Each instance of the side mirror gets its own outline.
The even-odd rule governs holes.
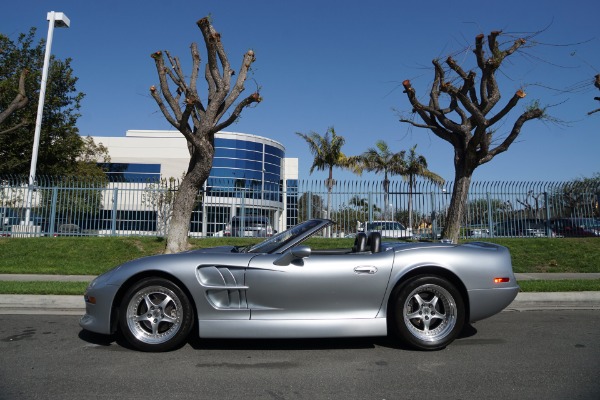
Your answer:
[[[311,247],[303,245],[301,246],[293,247],[285,252],[273,262],[274,265],[285,266],[289,265],[295,261],[300,260],[307,258],[311,255]]]

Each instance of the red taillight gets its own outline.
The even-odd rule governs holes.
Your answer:
[[[497,277],[495,278],[494,279],[494,283],[505,283],[510,282],[510,278],[506,277]]]

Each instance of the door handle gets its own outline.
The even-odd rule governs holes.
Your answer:
[[[376,267],[374,266],[359,266],[354,268],[354,272],[358,274],[374,274],[378,271]]]

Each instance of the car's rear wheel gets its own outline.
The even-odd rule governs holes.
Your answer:
[[[451,282],[440,277],[420,275],[411,279],[394,291],[391,310],[393,314],[391,319],[395,333],[404,342],[412,347],[423,350],[435,350],[443,348],[452,342],[462,330],[465,320],[465,309],[464,302],[460,293]]]
[[[137,349],[144,351],[167,351],[178,347],[184,343],[193,325],[194,318],[192,306],[188,297],[178,285],[166,279],[153,277],[144,279],[133,285],[125,294],[120,311],[120,328],[123,335],[128,342]]]

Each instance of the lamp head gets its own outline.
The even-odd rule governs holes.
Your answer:
[[[67,29],[70,25],[70,21],[68,17],[62,12],[54,12],[52,11],[47,14],[47,20],[50,21],[52,20],[52,14],[54,14],[54,26],[58,28],[63,27],[67,27]]]

